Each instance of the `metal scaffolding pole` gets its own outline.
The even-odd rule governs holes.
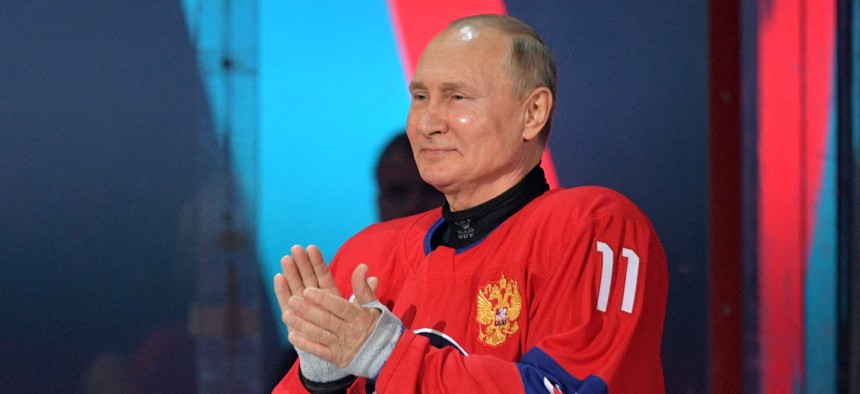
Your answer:
[[[265,386],[262,319],[268,317],[257,259],[255,234],[257,191],[257,144],[258,140],[257,91],[257,75],[258,7],[256,1],[219,1],[183,0],[191,40],[197,51],[199,73],[206,91],[213,141],[205,141],[218,166],[207,170],[201,197],[197,274],[197,298],[192,309],[190,327],[196,341],[197,361],[198,392],[253,393],[268,391]]]

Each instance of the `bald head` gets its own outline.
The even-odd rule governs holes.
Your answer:
[[[512,82],[515,94],[522,98],[538,87],[545,87],[550,90],[552,97],[552,105],[547,123],[541,133],[541,138],[544,143],[550,133],[552,117],[555,108],[557,85],[557,70],[552,54],[546,44],[531,27],[515,18],[505,15],[487,14],[464,17],[453,21],[437,38],[447,34],[453,34],[462,39],[475,38],[482,30],[491,29],[501,32],[510,38],[510,48],[508,57],[505,64]]]

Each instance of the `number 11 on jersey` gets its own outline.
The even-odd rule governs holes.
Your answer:
[[[597,305],[597,309],[603,312],[606,312],[611,286],[615,251],[606,243],[597,241],[597,251],[601,253],[602,257],[602,265]],[[627,266],[621,310],[628,313],[632,313],[635,297],[638,276],[639,264],[639,257],[632,249],[622,248],[622,257],[627,258]]]

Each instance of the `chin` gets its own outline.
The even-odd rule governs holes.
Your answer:
[[[444,180],[438,179],[425,179],[425,182],[438,190],[442,191],[444,193],[448,187],[452,184],[452,182]]]
[[[453,182],[450,176],[444,176],[440,174],[429,174],[421,173],[421,178],[428,184],[441,191],[445,193],[446,190]]]

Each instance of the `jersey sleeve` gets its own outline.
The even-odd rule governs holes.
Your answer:
[[[307,389],[302,382],[300,374],[300,360],[296,360],[295,364],[291,368],[288,372],[276,386],[271,393],[275,394],[307,394],[312,392]],[[365,378],[359,377],[349,377],[355,380],[348,388],[340,390],[334,391],[329,390],[325,391],[321,391],[321,393],[332,394],[360,394],[368,392],[366,390],[368,382]]]
[[[379,393],[417,392],[432,393],[458,392],[591,393],[644,393],[665,392],[660,351],[668,283],[665,254],[649,221],[628,201],[624,200],[586,217],[572,216],[540,249],[541,259],[549,261],[553,267],[531,279],[527,291],[531,299],[528,307],[529,327],[522,357],[513,362],[486,355],[464,356],[451,347],[439,349],[431,346],[425,338],[409,332],[404,333],[382,371],[376,384]]]
[[[527,392],[540,392],[539,387],[551,384],[562,392],[594,393],[605,392],[626,393],[665,392],[660,351],[668,287],[668,276],[664,251],[649,221],[631,205],[626,214],[599,215],[578,226],[574,226],[568,239],[573,242],[569,247],[563,247],[565,264],[558,267],[557,273],[533,285],[543,289],[531,307],[532,318],[530,334],[535,344],[520,360],[520,373]]]

